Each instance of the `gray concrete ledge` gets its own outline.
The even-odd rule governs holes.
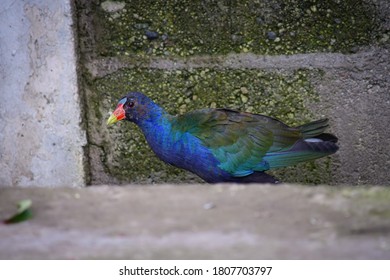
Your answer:
[[[0,219],[6,218],[14,212],[17,201],[28,198],[32,200],[34,217],[26,222],[13,225],[0,225],[0,259],[195,259],[390,259],[390,189],[383,187],[360,188],[338,187],[306,187],[291,185],[272,186],[268,185],[186,185],[180,186],[156,185],[152,186],[140,186],[72,188],[0,188]]]

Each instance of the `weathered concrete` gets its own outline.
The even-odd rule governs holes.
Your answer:
[[[95,183],[106,183],[115,182],[111,176],[123,175],[121,180],[140,180],[143,169],[148,175],[144,180],[163,181],[172,180],[175,175],[165,176],[173,171],[155,161],[138,130],[130,124],[121,123],[108,130],[100,118],[107,118],[109,112],[115,105],[115,99],[110,95],[119,97],[128,90],[143,89],[171,113],[210,106],[213,102],[221,105],[264,114],[270,114],[290,123],[298,119],[310,119],[327,117],[331,120],[330,131],[339,137],[341,150],[331,158],[331,164],[311,166],[300,166],[279,172],[278,177],[287,182],[300,182],[336,184],[367,184],[386,185],[390,180],[386,167],[390,165],[390,153],[386,152],[390,131],[386,127],[390,120],[390,83],[389,68],[390,54],[387,48],[372,47],[355,54],[334,54],[328,53],[285,56],[262,56],[250,54],[233,54],[226,56],[204,57],[194,57],[187,59],[152,59],[141,64],[148,69],[145,74],[130,62],[111,59],[98,59],[87,64],[88,68],[99,79],[97,93],[90,95],[93,111],[89,114],[91,147],[90,152],[93,179]],[[162,173],[155,172],[150,169],[134,168],[134,165],[149,167]],[[223,82],[215,87],[212,81],[216,77]],[[298,69],[306,69],[305,73],[296,78]],[[154,163],[145,163],[146,154]],[[242,102],[242,96],[247,96],[248,102]],[[206,75],[198,79],[204,69]],[[249,92],[242,95],[242,88]],[[240,88],[233,85],[240,82]],[[125,172],[132,171],[132,177]],[[271,78],[274,82],[263,81]],[[286,91],[291,90],[292,98]],[[257,79],[255,84],[251,83],[253,79]]]
[[[43,188],[0,188],[0,220],[14,213],[17,201],[28,198],[32,200],[33,219],[22,223],[8,226],[0,224],[0,259],[191,259],[390,259],[390,189],[382,187],[361,188],[337,187],[305,187],[289,185],[272,186],[268,185],[185,185],[179,186],[156,185],[144,187],[138,186],[47,189]]]
[[[390,166],[390,154],[388,150],[388,140],[390,136],[388,125],[390,120],[390,48],[381,49],[371,48],[363,60],[356,59],[354,65],[349,68],[340,68],[326,71],[321,80],[317,81],[315,86],[321,97],[321,102],[313,106],[314,110],[328,113],[332,120],[331,124],[333,131],[339,136],[340,149],[337,154],[338,159],[336,174],[340,183],[358,185],[362,184],[389,185],[390,177],[388,170]]]
[[[72,1],[52,1],[38,0],[20,1],[4,0],[0,8],[0,147],[0,184],[20,186],[81,186],[85,184],[84,157],[83,147],[86,143],[85,133],[81,125],[81,119],[80,100],[78,92],[77,61],[76,57]]]

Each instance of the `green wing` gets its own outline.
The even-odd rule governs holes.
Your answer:
[[[190,133],[200,139],[204,145],[210,149],[213,154],[220,162],[219,167],[230,173],[234,176],[245,176],[250,174],[254,171],[263,171],[269,169],[268,164],[262,159],[267,152],[273,152],[287,150],[302,136],[298,128],[291,128],[277,120],[266,116],[246,113],[241,113],[237,111],[224,109],[206,109],[195,111],[176,117],[172,122],[172,128],[177,131]]]

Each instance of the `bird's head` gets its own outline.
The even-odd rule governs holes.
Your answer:
[[[107,125],[111,125],[121,120],[126,120],[137,123],[141,120],[148,119],[153,111],[152,107],[156,106],[153,101],[143,94],[139,92],[130,92],[125,96],[120,99],[115,110],[114,111],[107,121]]]

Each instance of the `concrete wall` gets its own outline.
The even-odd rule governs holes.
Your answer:
[[[181,1],[179,5],[174,1],[49,1],[41,0],[13,1],[2,1],[0,11],[0,185],[37,186],[81,186],[87,183],[99,184],[106,183],[201,182],[196,176],[161,163],[148,148],[139,130],[133,124],[121,123],[110,129],[104,123],[120,96],[130,90],[144,91],[174,115],[203,107],[227,107],[274,116],[291,125],[297,125],[313,119],[326,116],[330,118],[331,131],[339,137],[341,150],[335,155],[315,162],[281,170],[274,173],[281,181],[314,184],[388,184],[390,180],[388,142],[390,135],[390,98],[389,63],[390,5],[387,0],[310,1]]]
[[[120,123],[108,129],[104,121],[115,106],[118,99],[130,90],[143,91],[173,114],[206,107],[227,107],[269,115],[281,119],[292,126],[325,116],[330,118],[330,131],[340,138],[340,151],[332,157],[273,172],[281,181],[314,184],[386,184],[390,183],[388,142],[390,131],[386,125],[390,123],[389,32],[390,4],[386,1],[284,1],[268,0],[262,1],[182,1],[178,4],[174,1],[78,1],[80,46],[84,73],[83,86],[86,95],[91,183],[105,183],[198,182],[196,177],[161,163],[151,152],[138,128],[129,123]]]
[[[77,71],[77,62],[76,58],[73,13],[71,1],[53,1],[35,0],[21,1],[3,0],[0,9],[0,185],[31,186],[85,186],[84,154],[83,148],[86,144],[86,137],[82,126]]]

